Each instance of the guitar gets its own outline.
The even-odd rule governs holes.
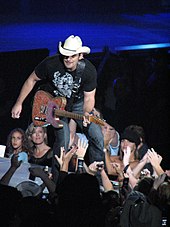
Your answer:
[[[49,93],[42,90],[38,90],[40,91],[37,91],[34,97],[32,109],[32,119],[33,123],[35,126],[44,127],[50,125],[51,125],[56,128],[60,128],[64,127],[60,120],[59,117],[65,117],[75,119],[83,120],[84,116],[84,115],[66,111],[64,110],[66,105],[67,101],[65,97],[54,97],[50,94]],[[103,120],[96,116],[91,115],[86,117],[89,121],[95,123],[95,124],[104,125],[105,122]]]

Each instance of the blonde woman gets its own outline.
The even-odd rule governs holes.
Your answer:
[[[45,166],[51,167],[52,166],[52,162],[53,152],[50,146],[48,146],[47,133],[47,128],[43,127],[37,127],[32,124],[34,123],[31,123],[28,128],[27,127],[26,134],[27,134],[31,149],[31,154],[29,160],[30,163]]]

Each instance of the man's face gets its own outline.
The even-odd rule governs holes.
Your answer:
[[[64,64],[68,71],[74,71],[77,67],[77,65],[78,61],[82,59],[82,54],[74,54],[76,55],[68,56],[63,56],[63,60]]]

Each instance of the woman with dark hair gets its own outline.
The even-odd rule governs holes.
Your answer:
[[[13,154],[18,154],[18,159],[19,161],[28,162],[29,148],[28,142],[27,138],[23,129],[19,128],[14,128],[9,134],[7,138],[7,140],[5,154],[4,156],[8,158],[11,158]]]

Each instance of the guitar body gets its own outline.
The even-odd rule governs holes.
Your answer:
[[[54,97],[50,94],[49,93],[42,90],[38,90],[40,91],[37,91],[34,97],[32,111],[32,120],[34,125],[37,126],[41,127],[51,125],[56,128],[62,128],[63,126],[59,118],[59,116],[61,117],[65,117],[75,119],[83,120],[84,116],[80,114],[66,111],[64,110],[66,105],[66,98],[62,97]],[[88,118],[89,122],[92,122],[96,124],[103,125],[105,124],[105,122],[96,116],[90,115],[92,116],[85,117]]]
[[[35,126],[44,127],[50,124],[52,124],[55,128],[59,128],[63,127],[63,126],[60,121],[55,115],[54,117],[53,111],[54,107],[56,109],[64,110],[64,109],[66,105],[66,99],[63,97],[54,97],[49,93],[42,90],[38,90],[40,91],[37,91],[34,97],[32,111],[32,120]]]

